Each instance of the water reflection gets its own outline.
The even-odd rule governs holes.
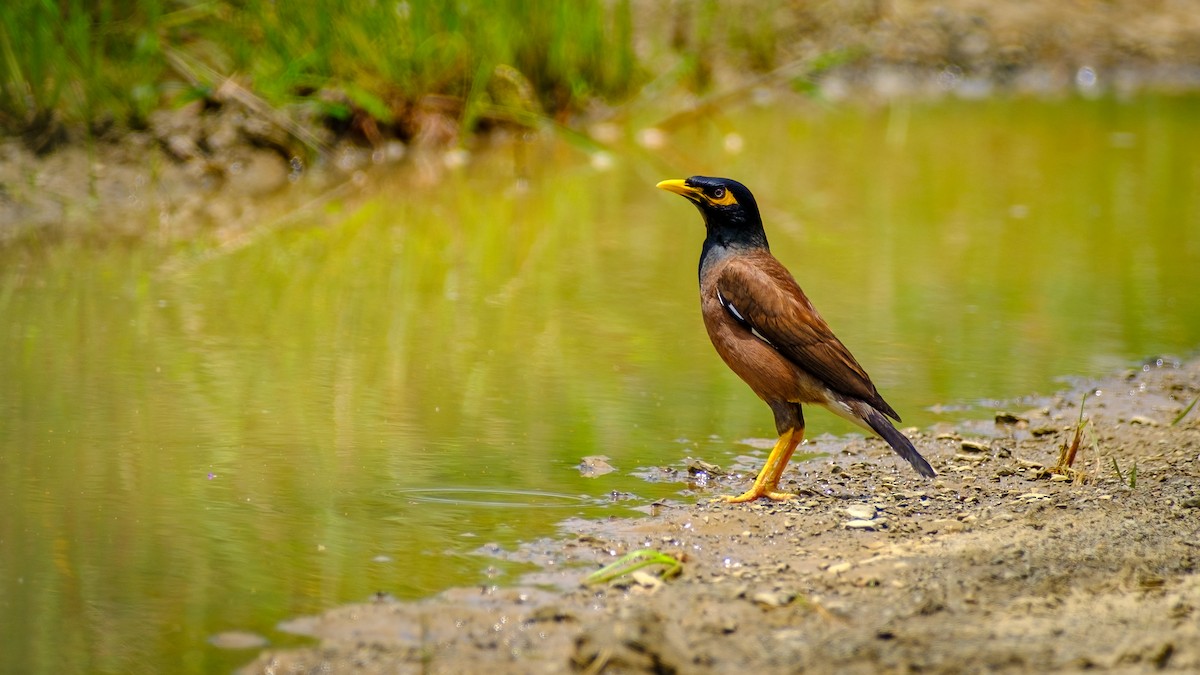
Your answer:
[[[649,466],[680,465],[689,456],[728,466],[748,450],[736,440],[772,435],[770,412],[713,355],[699,318],[694,271],[702,234],[694,215],[652,187],[661,178],[702,173],[734,176],[752,187],[762,207],[773,248],[908,423],[925,425],[943,418],[937,410],[1054,388],[1059,375],[1104,373],[1147,355],[1193,351],[1200,339],[1200,157],[1192,152],[1196,99],[908,104],[888,108],[754,109],[733,113],[725,125],[674,130],[653,155],[635,145],[611,149],[612,164],[596,167],[565,144],[528,149],[527,190],[514,190],[513,156],[500,151],[430,187],[403,175],[373,176],[367,196],[337,198],[240,248],[202,257],[145,246],[67,244],[2,253],[0,278],[0,541],[0,651],[21,671],[227,670],[242,660],[207,644],[213,635],[241,629],[284,641],[276,622],[381,591],[414,598],[453,584],[505,581],[521,570],[473,552],[553,534],[562,518],[623,513],[660,497],[678,497],[684,485],[640,479]],[[618,471],[592,479],[579,474],[580,457],[603,453]],[[811,435],[852,431],[837,419],[814,411]],[[725,147],[730,127],[741,133],[740,153]],[[609,503],[613,491],[633,497]]]
[[[448,504],[459,506],[482,508],[519,508],[554,508],[571,507],[588,500],[588,497],[535,490],[510,490],[482,487],[443,487],[409,488],[385,491],[383,496],[409,500],[413,504]]]

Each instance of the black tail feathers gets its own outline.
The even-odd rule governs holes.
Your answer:
[[[862,416],[867,425],[888,443],[897,454],[910,463],[915,470],[923,476],[932,478],[938,474],[916,449],[910,440],[893,426],[891,422],[881,413],[869,405],[862,404],[858,411]]]

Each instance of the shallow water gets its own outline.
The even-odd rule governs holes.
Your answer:
[[[220,631],[254,631],[279,644],[295,640],[274,628],[279,621],[380,592],[417,598],[451,585],[501,583],[522,570],[475,551],[553,535],[565,517],[623,515],[660,497],[680,497],[681,484],[648,482],[640,470],[695,457],[728,466],[773,434],[770,412],[713,355],[698,316],[695,272],[702,232],[699,216],[683,199],[652,188],[657,180],[701,173],[738,177],[756,192],[774,249],[909,425],[990,414],[997,400],[1056,389],[1058,376],[1103,374],[1157,354],[1187,355],[1200,346],[1200,172],[1195,126],[1200,98],[1147,98],[1124,102],[1105,100],[946,102],[873,108],[790,103],[740,111],[672,134],[658,150],[623,141],[600,159],[564,142],[500,149],[431,186],[404,172],[368,176],[367,195],[325,205],[218,256],[146,245],[65,243],[0,253],[0,558],[0,659],[15,672],[202,672],[231,669],[250,656],[208,644]],[[576,465],[587,455],[606,455],[617,472],[583,478]],[[809,437],[853,430],[828,414],[812,413]]]

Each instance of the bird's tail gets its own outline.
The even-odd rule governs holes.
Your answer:
[[[861,404],[858,411],[868,426],[887,442],[897,454],[910,463],[915,470],[923,476],[932,478],[938,474],[917,450],[909,439],[894,427],[892,423],[880,412],[867,404]]]

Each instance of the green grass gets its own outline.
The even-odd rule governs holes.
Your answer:
[[[515,103],[562,112],[596,97],[620,97],[632,89],[640,77],[633,50],[630,0],[568,2],[501,0],[497,2],[374,2],[367,0],[319,0],[311,3],[143,1],[97,0],[12,0],[0,7],[0,87],[0,122],[6,130],[23,132],[49,124],[52,118],[92,124],[109,119],[137,126],[153,108],[181,99],[211,95],[226,77],[236,77],[273,106],[307,99],[318,91],[337,90],[345,99],[323,97],[323,112],[338,117],[358,108],[389,124],[424,94],[450,96],[468,106],[484,102],[510,106],[514,100],[488,88],[498,67],[506,66],[520,73],[536,99]]]
[[[93,125],[103,124],[118,117],[128,119],[145,115],[158,102],[154,87],[162,74],[158,37],[154,27],[164,24],[162,3],[84,2],[80,0],[14,0],[0,5],[0,128],[17,132],[38,134],[51,127],[57,118]]]
[[[1128,485],[1131,490],[1136,489],[1137,481],[1137,474],[1138,470],[1136,460],[1130,469],[1127,473],[1122,471],[1115,457],[1112,460],[1113,468],[1120,482]]]
[[[1197,404],[1200,400],[1200,396],[1198,396],[1189,404],[1175,417],[1171,423],[1171,427],[1179,424]]]
[[[682,563],[679,559],[653,549],[640,549],[627,554],[587,576],[582,583],[589,585],[608,583],[640,569],[655,565],[661,565],[665,566],[660,578],[668,578],[678,575],[682,570]]]
[[[709,85],[713,59],[723,56],[735,66],[764,71],[775,64],[781,40],[763,12],[736,12],[711,0],[666,8],[624,0],[462,0],[458,2],[425,2],[418,0],[319,0],[302,4],[263,0],[10,0],[0,4],[0,132],[44,135],[70,126],[101,130],[113,125],[138,128],[153,110],[200,98],[210,100],[230,77],[272,107],[307,104],[324,120],[348,125],[365,114],[384,132],[407,138],[416,105],[432,94],[468,132],[490,119],[569,119],[598,102],[622,102],[650,81],[663,81],[701,90]]]

